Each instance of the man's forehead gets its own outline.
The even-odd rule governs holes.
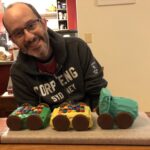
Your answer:
[[[25,4],[19,3],[15,4],[10,6],[11,7],[7,6],[9,7],[5,10],[3,17],[3,21],[6,22],[9,20],[7,19],[11,20],[9,19],[14,19],[21,16],[21,15],[24,16],[31,15],[35,16],[35,15],[31,8]]]
[[[30,7],[25,4],[22,4],[19,3],[12,5],[5,10],[3,17],[3,21],[5,25],[5,27],[7,27],[9,31],[10,27],[10,23],[11,25],[11,29],[14,28],[15,28],[15,26],[20,24],[24,24],[26,20],[28,20],[30,18],[35,17],[35,15]]]
[[[11,5],[6,8],[5,12],[10,12],[11,11],[15,12],[20,11],[18,12],[23,11],[29,10],[27,11],[32,12],[31,8],[25,4],[21,3],[16,3],[12,5]]]

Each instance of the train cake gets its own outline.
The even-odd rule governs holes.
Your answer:
[[[20,130],[25,129],[36,130],[44,128],[48,126],[49,124],[51,111],[48,105],[44,103],[42,103],[35,107],[28,104],[24,104],[21,106],[20,106],[9,115],[6,122],[7,126],[11,129],[9,130]]]
[[[60,107],[54,109],[51,115],[50,126],[54,129],[58,131],[65,131],[71,129],[75,129],[77,131],[84,131],[89,129],[92,128],[93,124],[92,116],[91,112],[90,107],[83,103],[72,104],[70,103],[64,102],[66,103],[61,104]]]
[[[97,122],[99,126],[103,129],[111,129],[115,128],[126,129],[130,127],[131,126],[138,115],[138,105],[137,101],[128,98],[120,97],[115,97],[111,95],[110,91],[106,88],[102,88],[100,94],[99,102],[97,111],[96,111],[98,115]]]

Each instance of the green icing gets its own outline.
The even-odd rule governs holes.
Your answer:
[[[42,111],[39,115],[42,120],[43,124],[43,127],[41,128],[46,128],[44,127],[48,126],[50,118],[50,114],[51,114],[50,108],[46,107],[44,107]]]
[[[43,123],[42,129],[43,128],[44,128],[48,126],[50,118],[51,111],[49,107],[43,107],[41,112],[40,114],[37,110],[39,109],[36,110],[37,107],[38,109],[38,106],[33,108],[35,108],[36,109],[32,109],[33,107],[34,106],[28,105],[30,106],[23,106],[25,105],[18,107],[17,109],[12,112],[9,116],[16,116],[20,118],[22,122],[22,129],[25,128],[27,128],[26,124],[27,120],[27,118],[31,115],[36,115],[40,117]]]
[[[107,113],[111,114],[114,118],[118,113],[123,112],[127,112],[131,114],[134,120],[138,115],[138,103],[134,100],[128,98],[120,97],[115,97],[111,95],[110,91],[106,88],[102,88],[100,95],[99,104],[99,112],[100,114]]]

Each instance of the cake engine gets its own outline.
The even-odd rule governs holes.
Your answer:
[[[126,129],[130,127],[131,126],[138,115],[138,103],[134,100],[128,98],[120,97],[115,97],[111,95],[110,91],[106,88],[102,88],[101,91],[99,100],[99,104],[96,113],[97,111],[98,117],[97,122],[99,126],[103,129],[110,129],[115,128]]]

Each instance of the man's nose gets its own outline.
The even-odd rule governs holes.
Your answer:
[[[24,40],[27,41],[32,41],[33,37],[34,39],[34,34],[26,29],[24,29]]]

